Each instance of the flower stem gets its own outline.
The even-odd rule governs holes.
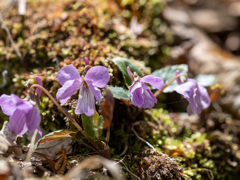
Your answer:
[[[109,124],[107,131],[107,139],[106,137],[107,141],[106,139],[106,144],[108,144],[110,139],[110,126]]]
[[[97,144],[91,139],[81,127],[75,120],[71,114],[69,113],[61,106],[59,104],[53,97],[45,88],[40,85],[36,84],[33,84],[30,88],[30,93],[31,91],[34,87],[42,89],[43,91],[53,102],[64,114],[78,129],[91,143],[98,151],[102,155],[101,150]]]
[[[184,76],[186,78],[185,83],[188,79],[188,76],[184,74],[179,74],[173,78],[170,82],[165,83],[163,88],[156,91],[154,94],[155,97],[159,96],[163,91],[164,89],[170,85],[178,78],[182,76]]]

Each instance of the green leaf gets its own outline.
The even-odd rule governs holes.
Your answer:
[[[125,88],[114,86],[116,87],[107,87],[107,89],[109,89],[112,93],[114,97],[114,98],[118,99],[122,99],[129,100],[128,94],[129,96],[129,90],[123,89]]]
[[[97,126],[98,128],[99,122],[99,115],[96,110],[93,116],[93,126]]]
[[[93,127],[95,134],[96,137],[99,137],[100,136],[99,131],[99,115],[96,110],[93,116]]]
[[[198,81],[199,84],[203,86],[209,86],[213,85],[214,81],[215,83],[216,77],[214,74],[210,74],[206,75],[201,74],[197,76],[194,78],[194,79]]]
[[[98,129],[97,134],[98,132],[98,137],[102,135],[103,128],[104,120],[103,116],[101,116],[103,115],[99,116]]]
[[[88,136],[93,139],[94,137],[95,139],[95,134],[93,122],[93,116],[87,116],[84,114],[81,115],[82,119],[82,123],[85,131]]]
[[[179,70],[181,74],[182,73],[187,75],[188,71],[188,65],[184,64],[180,64],[182,65],[178,65],[168,66],[155,71],[151,74],[154,76],[159,77],[163,79],[165,83],[168,81],[169,81],[175,77],[175,74],[177,70]],[[171,85],[164,89],[163,93],[173,92],[175,87],[178,85],[176,81],[176,79]],[[181,77],[181,80],[183,81],[186,79],[183,77]]]
[[[69,134],[75,133],[78,131],[62,130],[58,130],[56,131],[55,131],[46,135],[37,141],[37,142],[34,147],[33,151],[35,151],[37,148],[39,144],[43,144],[43,143],[57,140],[67,137],[71,137],[71,135]]]
[[[122,72],[125,83],[129,86],[132,84],[132,81],[128,74],[127,69],[128,66],[134,74],[135,71],[141,78],[143,75],[143,74],[141,70],[133,63],[128,59],[126,58],[122,58],[118,57],[113,59],[112,60],[115,65],[117,65],[121,72]]]
[[[104,119],[102,115],[99,117],[99,129],[103,129]]]

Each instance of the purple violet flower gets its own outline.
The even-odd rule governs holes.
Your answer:
[[[10,126],[11,131],[12,131],[20,135],[22,135],[28,131],[32,133],[36,130],[37,128],[40,135],[42,134],[40,130],[39,126],[41,119],[41,118],[38,106],[35,99],[30,99],[29,95],[25,100],[23,100],[16,95],[14,94],[8,95],[4,94],[0,96],[0,105],[2,109],[3,113],[9,116]],[[42,85],[42,80],[37,75],[36,77],[37,83],[41,85]],[[36,91],[36,93],[40,96],[41,94],[41,90],[40,92],[38,87]]]
[[[57,99],[63,104],[76,92],[78,88],[80,88],[79,93],[79,97],[76,109],[75,108],[75,113],[78,114],[85,114],[88,116],[92,116],[95,112],[95,103],[94,96],[96,100],[100,105],[101,99],[101,91],[97,88],[104,88],[107,84],[109,81],[110,77],[107,68],[102,66],[96,66],[89,69],[86,74],[85,77],[81,77],[78,71],[75,67],[71,65],[68,65],[64,67],[58,72],[56,77],[58,81],[62,86],[58,91],[56,95]]]
[[[188,81],[183,83],[182,82],[180,78],[178,78],[177,81],[179,85],[173,89],[176,91],[176,92],[184,96],[184,97],[189,103],[189,104],[187,108],[188,115],[194,114],[198,114],[202,112],[202,110],[208,108],[211,102],[207,91],[206,88],[198,84],[196,80],[189,78],[188,77]],[[176,71],[176,75],[178,75],[180,72],[181,71]]]
[[[38,84],[42,86],[43,86],[42,79],[38,76],[35,77],[35,78],[37,82],[37,84]],[[41,96],[42,90],[40,88],[36,88],[36,92],[39,97]]]
[[[164,82],[162,78],[157,77],[150,75],[145,76],[142,78],[140,78],[134,71],[134,75],[131,71],[129,67],[127,67],[127,70],[129,75],[133,82],[133,83],[130,88],[129,98],[131,99],[132,104],[139,107],[140,108],[152,108],[157,101],[156,97],[153,94],[150,90],[144,83],[144,82],[149,84],[152,86],[157,89],[162,89],[164,86]]]

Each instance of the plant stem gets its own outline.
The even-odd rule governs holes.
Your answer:
[[[38,129],[36,129],[33,134],[31,140],[29,150],[27,155],[26,162],[30,162],[33,151],[33,150],[35,143],[36,138],[38,131]]]
[[[22,54],[21,53],[18,49],[15,43],[14,42],[14,41],[8,28],[3,19],[1,13],[0,16],[0,21],[2,24],[2,28],[5,29],[6,32],[13,47],[17,55],[20,59],[22,58]]]
[[[165,83],[163,88],[156,91],[154,94],[155,97],[159,96],[163,91],[164,89],[170,85],[178,78],[182,76],[184,76],[186,78],[185,83],[188,79],[188,76],[184,74],[179,74],[173,78],[170,82]]]
[[[89,137],[88,136],[86,133],[81,127],[75,120],[71,114],[69,113],[61,106],[59,104],[53,97],[45,88],[40,85],[36,84],[33,84],[30,88],[30,93],[31,91],[34,87],[42,89],[43,91],[53,102],[64,114],[78,129],[92,144],[98,151],[102,156],[101,150],[97,144]]]
[[[108,144],[110,139],[110,126],[109,124],[107,131],[107,139],[106,137],[107,141],[106,139],[106,144]]]

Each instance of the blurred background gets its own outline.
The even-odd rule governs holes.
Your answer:
[[[157,117],[162,118],[171,132],[157,133],[149,141],[172,155],[181,159],[184,168],[189,169],[201,167],[211,169],[216,179],[240,179],[240,148],[239,144],[240,130],[240,0],[234,0],[25,0],[0,0],[0,94],[7,94],[14,93],[23,97],[27,94],[27,87],[35,82],[35,74],[41,76],[45,87],[54,95],[60,86],[55,78],[57,71],[65,65],[72,64],[82,72],[84,63],[84,57],[88,57],[91,65],[105,65],[111,74],[110,85],[122,86],[123,78],[116,66],[111,63],[111,59],[118,56],[131,59],[145,74],[149,74],[157,69],[171,65],[177,65],[184,64],[188,65],[188,76],[192,78],[200,74],[210,76],[201,76],[201,81],[206,83],[212,102],[212,106],[199,116],[188,116],[181,112],[186,112],[187,102],[173,92],[160,96],[156,108],[165,108],[154,112]],[[53,131],[66,125],[62,115],[45,96],[41,101],[42,128],[48,131]],[[122,150],[114,141],[111,146],[116,145],[114,155],[120,154]],[[0,111],[0,123],[2,127],[4,121],[9,119]],[[207,173],[200,174],[194,179],[208,179]],[[214,86],[207,84],[214,77]],[[127,138],[119,133],[116,138]],[[72,106],[71,101],[66,107]]]

